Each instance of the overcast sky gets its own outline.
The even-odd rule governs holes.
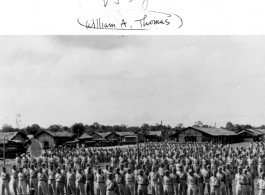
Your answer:
[[[217,127],[224,126],[228,122],[258,126],[265,123],[265,37],[259,36],[120,36],[0,36],[0,124],[10,124],[16,128],[16,115],[21,113],[21,125],[26,126],[36,123],[43,127],[58,124],[69,126],[77,122],[88,124],[95,122],[106,125],[123,124],[130,126],[138,126],[144,123],[155,124],[162,120],[164,124],[174,126],[182,122],[186,126],[192,125],[199,120],[205,124],[212,125],[216,122]]]

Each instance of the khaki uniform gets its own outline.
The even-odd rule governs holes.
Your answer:
[[[125,188],[127,189],[125,189],[126,195],[135,195],[134,180],[134,175],[132,173],[128,174],[130,173],[126,173],[125,178],[125,184],[126,182],[125,186],[126,184]]]
[[[220,190],[221,182],[219,177],[214,177],[213,175],[210,179],[211,194],[212,195],[218,195],[220,194]]]
[[[194,195],[197,195],[197,186],[198,182],[196,176],[192,175],[194,176],[188,175],[187,180],[188,189],[187,191],[187,195],[192,195],[190,194]]]
[[[164,192],[165,195],[167,193],[169,195],[173,195],[173,179],[171,177],[165,176],[164,175],[163,180],[164,188],[163,186]]]
[[[77,194],[85,195],[85,186],[86,180],[85,176],[81,173],[82,174],[78,173],[76,175],[76,188]]]
[[[75,181],[76,177],[74,172],[70,173],[71,172],[67,172],[67,191],[68,195],[74,195],[76,194]]]
[[[179,176],[179,181],[180,181],[178,189],[179,189],[179,195],[186,195],[187,193],[187,173],[185,172],[177,172],[177,173]]]
[[[102,174],[98,174],[97,172],[95,179],[96,179],[96,190],[97,194],[104,195],[105,195],[106,191],[105,181],[105,177],[103,173]]]
[[[38,195],[38,178],[37,180],[38,174],[36,170],[29,169],[31,170],[29,171],[30,177],[30,188],[34,188],[35,192],[36,195]]]
[[[179,179],[179,175],[175,174],[171,173],[173,174],[170,174],[170,176],[173,180],[173,193],[174,195],[178,195],[178,189]]]
[[[65,179],[63,174],[61,173],[56,173],[55,177],[56,185],[56,194],[59,195],[64,195],[64,185]]]
[[[115,195],[115,183],[112,181],[108,179],[106,182],[106,195]]]
[[[246,188],[247,180],[245,175],[241,174],[242,175],[236,174],[235,178],[236,188],[236,195],[246,195]]]
[[[38,193],[39,195],[43,194],[44,195],[48,195],[48,187],[47,183],[48,179],[48,177],[44,172],[42,173],[38,173]]]
[[[86,191],[87,195],[94,195],[94,175],[92,171],[91,172],[90,174],[88,171],[88,169],[85,170],[86,180]]]
[[[16,170],[12,169],[13,184],[13,190],[15,194],[16,195],[18,194],[18,172],[19,174],[18,170]]]
[[[125,188],[123,179],[123,175],[121,174],[117,175],[119,174],[115,174],[115,180],[117,184],[119,193],[119,195],[125,195]]]
[[[20,194],[27,195],[27,190],[26,179],[26,175],[23,173],[19,172],[18,175],[18,181],[19,179],[18,184],[19,195]]]
[[[10,195],[10,190],[9,185],[10,179],[10,175],[7,173],[2,172],[1,176],[2,180],[2,195],[5,195],[5,191],[6,191],[8,195]]]
[[[158,190],[158,186],[159,174],[156,172],[150,172],[149,177],[149,178],[151,185],[151,195],[159,195]]]
[[[138,195],[147,195],[148,193],[147,189],[148,183],[148,179],[144,176],[139,175],[137,179],[138,181]]]
[[[56,195],[56,185],[55,178],[56,172],[54,170],[50,170],[49,168],[48,173],[48,190],[50,195]]]

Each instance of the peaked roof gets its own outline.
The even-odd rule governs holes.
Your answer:
[[[81,139],[93,139],[93,137],[85,133],[84,133],[78,138]]]
[[[32,135],[31,134],[27,135],[28,138],[31,139],[35,136]]]
[[[26,140],[27,137],[24,133],[20,131],[15,131],[17,132],[4,132],[0,133],[0,142],[4,142],[3,141],[5,137],[5,140],[11,140],[18,134],[23,134],[23,135],[25,138]]]
[[[197,130],[203,133],[213,136],[233,136],[237,135],[237,134],[231,131],[225,129],[217,128],[210,128],[194,127],[189,127],[184,129],[183,129],[171,135],[170,134],[170,138],[172,135],[172,137],[178,134],[183,131],[187,130],[188,129],[192,129]]]
[[[126,136],[135,136],[135,133],[133,132],[114,132],[117,134],[121,136],[121,137]]]
[[[240,131],[235,134],[239,135],[246,132],[247,133],[251,134],[253,136],[260,136],[264,134],[265,132],[264,130],[264,133],[259,131],[260,130],[254,129],[247,129]]]
[[[263,134],[265,134],[265,129],[254,129],[252,130],[257,131]]]
[[[42,131],[35,135],[35,137],[42,133],[46,133],[52,136],[53,137],[73,137],[73,134],[69,132],[65,131],[54,132],[47,130],[42,130]]]
[[[114,132],[93,132],[95,133],[102,137],[103,138],[104,138]]]
[[[146,135],[158,136],[159,138],[162,134],[162,131],[148,131],[150,132]]]

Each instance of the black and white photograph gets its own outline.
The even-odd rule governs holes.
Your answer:
[[[192,36],[162,35],[152,36],[138,35],[76,35],[8,36],[0,35],[0,189],[1,195],[189,195],[265,195],[265,189],[265,48],[265,36],[218,35],[213,36],[207,35]]]

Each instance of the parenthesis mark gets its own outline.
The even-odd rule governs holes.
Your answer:
[[[181,28],[183,26],[183,22],[182,18],[177,15],[176,15],[181,21],[181,25],[177,28]]]

